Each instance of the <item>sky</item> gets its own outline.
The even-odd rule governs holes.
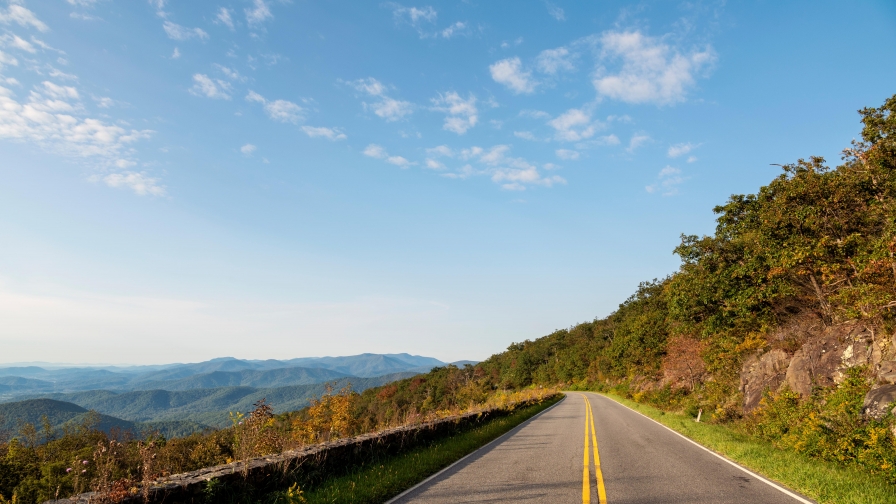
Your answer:
[[[672,251],[683,234],[712,234],[715,207],[734,194],[753,193],[780,173],[779,165],[817,154],[834,164],[860,131],[858,108],[880,105],[896,91],[896,2],[686,2],[560,1],[367,2],[292,0],[0,0],[0,363],[32,361],[122,364],[185,362],[227,356],[254,359],[406,352],[449,360],[482,360],[510,345],[609,314],[643,282],[673,273],[680,263]]]

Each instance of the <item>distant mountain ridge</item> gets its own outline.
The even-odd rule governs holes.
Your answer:
[[[438,359],[404,353],[390,354],[365,353],[351,356],[294,358],[290,359],[246,360],[229,357],[223,357],[197,363],[138,366],[63,367],[45,368],[33,365],[0,367],[0,401],[9,401],[26,396],[33,397],[40,394],[70,393],[91,390],[107,390],[121,392],[155,389],[174,391],[240,386],[267,388],[314,384],[346,377],[371,378],[395,373],[428,372],[431,368],[448,365]]]
[[[0,430],[15,432],[26,422],[39,426],[45,414],[50,424],[55,428],[83,422],[90,410],[100,413],[98,428],[108,430],[114,427],[138,433],[148,430],[157,430],[167,435],[172,433],[183,435],[207,427],[223,427],[229,425],[229,412],[250,412],[258,400],[265,399],[277,413],[301,409],[309,404],[310,400],[323,394],[328,386],[338,389],[350,384],[355,391],[361,391],[418,374],[413,372],[405,372],[370,378],[344,377],[330,382],[267,388],[237,386],[176,391],[160,390],[143,390],[118,393],[105,390],[98,390],[53,394],[14,402],[0,403]]]

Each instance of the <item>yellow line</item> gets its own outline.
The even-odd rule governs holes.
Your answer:
[[[585,398],[586,404],[585,413],[586,411],[585,425],[584,448],[583,478],[582,485],[582,500],[583,504],[589,504],[591,495],[590,487],[589,466],[589,431],[588,426],[589,414],[589,410],[587,402]]]
[[[586,397],[586,402],[589,412],[593,448],[595,469],[595,475],[597,486],[599,501],[600,504],[607,504],[606,490],[603,479],[602,473],[594,424],[594,418],[590,403]]]

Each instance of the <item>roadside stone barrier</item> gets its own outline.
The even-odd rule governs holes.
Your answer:
[[[211,480],[224,485],[249,485],[272,490],[280,489],[290,478],[294,478],[300,472],[325,473],[358,463],[376,456],[395,453],[422,443],[462,431],[486,420],[501,417],[510,413],[510,409],[494,409],[449,417],[425,423],[400,427],[308,446],[304,448],[163,477],[152,482],[145,497],[143,488],[137,488],[137,492],[114,501],[118,503],[187,504],[198,504],[213,501],[207,493]],[[112,502],[108,496],[95,492],[89,492],[65,499],[49,501],[43,504],[95,504]],[[529,401],[515,404],[514,408],[528,405]]]

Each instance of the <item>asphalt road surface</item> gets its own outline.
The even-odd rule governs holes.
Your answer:
[[[561,402],[478,451],[391,501],[395,503],[456,503],[473,502],[490,503],[519,502],[621,504],[673,503],[754,504],[788,504],[813,502],[775,486],[705,450],[653,421],[611,400],[596,394],[571,392]]]

